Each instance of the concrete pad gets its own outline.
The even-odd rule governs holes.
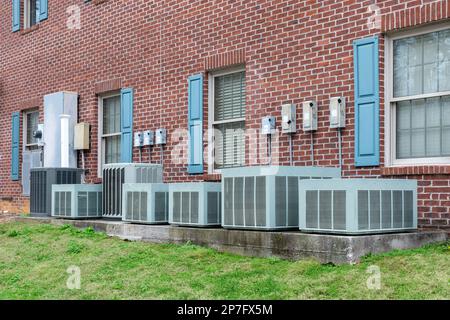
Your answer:
[[[322,263],[342,264],[359,262],[360,258],[368,254],[388,252],[395,249],[408,249],[417,248],[427,244],[447,241],[447,233],[443,231],[425,231],[415,232],[352,236],[317,234],[309,234],[295,231],[283,232],[252,231],[242,230],[229,230],[218,228],[200,228],[180,227],[165,225],[147,225],[127,224],[120,221],[98,220],[67,220],[48,218],[34,218],[16,217],[16,221],[31,223],[49,223],[57,225],[69,224],[79,228],[93,227],[97,231],[105,232],[107,235],[131,241],[143,241],[155,243],[173,243],[180,244],[188,242],[202,246],[210,247],[222,252],[228,252],[247,256],[264,257],[276,257],[293,260],[308,259],[315,259]]]

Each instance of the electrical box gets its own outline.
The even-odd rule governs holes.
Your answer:
[[[262,117],[262,122],[261,133],[264,135],[271,135],[275,133],[275,126],[276,124],[275,117],[271,116],[267,116],[263,118]]]
[[[43,147],[44,145],[44,124],[39,124],[38,123],[37,130],[33,132],[33,137],[37,140],[37,144],[39,147]]]
[[[148,131],[144,131],[143,136],[144,134],[143,141],[143,145],[146,146],[150,146],[154,145],[154,132],[150,130],[146,130]]]
[[[346,102],[345,97],[332,97],[330,103],[330,127],[333,128],[343,128],[345,127],[346,117]]]
[[[284,104],[286,105],[282,105],[282,132],[285,133],[296,133],[296,105],[294,104]]]
[[[79,123],[75,125],[74,130],[74,149],[77,150],[88,150],[90,146],[89,131],[90,133],[90,125],[87,123]]]
[[[318,114],[317,116],[318,111],[317,102],[313,101],[308,101],[303,103],[303,129],[305,132],[312,131],[316,131],[318,126],[317,122],[318,118]]]
[[[143,136],[142,132],[135,132],[134,135],[134,147],[142,147],[143,145]]]
[[[165,145],[167,142],[167,130],[165,129],[160,128],[155,131],[155,144],[158,145]]]

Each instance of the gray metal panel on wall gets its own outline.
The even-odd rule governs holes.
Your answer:
[[[23,195],[28,196],[30,195],[30,170],[33,168],[38,168],[42,165],[40,164],[41,158],[41,152],[39,151],[25,151],[23,152],[22,163],[22,191]]]

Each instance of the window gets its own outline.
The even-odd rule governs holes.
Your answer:
[[[392,38],[390,44],[390,61],[392,71],[387,73],[391,80],[389,101],[391,106],[390,113],[390,149],[391,165],[434,163],[450,163],[450,31],[449,27],[412,34],[405,34]]]
[[[245,106],[246,102],[245,71],[241,69],[231,71],[211,74],[210,79],[210,114],[210,129],[213,129],[214,153],[211,157],[210,162],[210,168],[217,169],[245,166]]]
[[[24,113],[24,146],[26,150],[34,150],[38,149],[37,140],[33,137],[33,133],[38,129],[39,117],[39,111],[37,110],[31,110],[33,111],[28,111]]]
[[[26,0],[25,3],[25,16],[24,14],[25,20],[25,28],[29,28],[39,23],[40,9],[40,0]]]
[[[120,163],[121,137],[121,129],[120,125],[121,109],[121,102],[120,95],[106,97],[100,98],[100,110],[99,123],[101,143],[101,164],[99,167],[99,174],[101,177],[101,169],[103,164],[114,163]]]

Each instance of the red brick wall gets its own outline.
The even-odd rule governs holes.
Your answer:
[[[80,94],[79,121],[88,122],[92,125],[91,149],[86,155],[89,182],[97,182],[97,93],[132,86],[135,90],[134,130],[165,128],[169,129],[169,141],[174,139],[174,130],[187,128],[187,77],[199,71],[207,75],[207,70],[245,62],[247,85],[247,105],[246,128],[259,128],[261,115],[274,114],[280,124],[280,104],[288,102],[299,104],[306,99],[316,99],[319,104],[319,131],[314,135],[316,166],[338,166],[337,132],[328,128],[328,104],[331,97],[344,94],[348,102],[348,125],[343,131],[343,174],[348,177],[372,176],[405,177],[419,180],[419,212],[421,225],[450,228],[450,191],[448,167],[415,169],[384,169],[384,38],[380,29],[368,29],[369,5],[376,4],[380,9],[382,30],[387,31],[444,19],[449,16],[449,1],[405,1],[263,0],[233,1],[175,0],[141,1],[111,0],[85,4],[81,1],[49,0],[49,18],[30,32],[11,33],[11,1],[3,0],[0,9],[0,82],[0,124],[5,130],[0,131],[0,197],[14,196],[14,203],[23,203],[20,183],[10,181],[10,132],[11,112],[23,109],[24,102],[40,99],[46,94],[62,90],[75,91]],[[372,168],[354,168],[353,40],[373,35],[380,34],[381,166]],[[186,161],[182,156],[176,164],[169,156],[176,146],[171,142],[166,146],[165,177],[166,182],[217,179],[206,174],[194,177],[186,175]],[[299,133],[294,136],[294,165],[311,165],[309,148],[310,134]],[[81,13],[81,30],[69,30],[66,26],[68,15],[65,10],[72,4],[80,5]],[[282,135],[274,156],[279,156],[279,163],[285,165],[289,162],[287,135]],[[155,147],[152,156],[154,161],[159,161],[159,148]],[[247,149],[255,147],[259,144],[248,140]],[[247,156],[247,163],[255,164],[254,157]],[[205,95],[205,115],[207,120],[207,93]],[[147,155],[144,151],[143,161],[147,161]],[[204,88],[207,92],[207,76]],[[256,161],[263,164],[265,158]],[[133,156],[138,159],[137,150]]]

